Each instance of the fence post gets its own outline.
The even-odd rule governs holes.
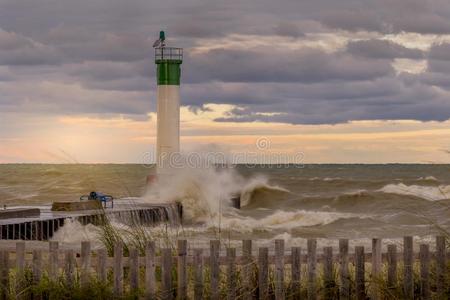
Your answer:
[[[162,286],[161,297],[163,299],[173,299],[172,282],[172,250],[169,248],[163,248],[162,250],[161,248],[162,254],[162,277],[161,288]]]
[[[186,268],[187,246],[187,241],[185,240],[178,240],[177,244],[178,252],[177,262],[178,290],[177,297],[182,300],[186,299],[187,295],[187,275]]]
[[[438,299],[444,299],[445,295],[446,285],[445,274],[446,276],[446,253],[445,236],[437,236],[436,239],[436,279],[437,293]]]
[[[155,271],[155,246],[154,242],[151,241],[147,243],[145,250],[145,281],[146,285],[145,290],[147,300],[148,299],[154,299],[156,298],[156,294]]]
[[[378,238],[374,238],[373,240],[372,238],[372,274],[371,283],[372,287],[371,292],[371,298],[374,299],[379,299],[380,297],[380,291],[379,282],[381,279],[382,254],[382,240]]]
[[[32,264],[33,280],[36,284],[37,283],[41,280],[42,272],[42,251],[40,250],[33,250],[33,259]]]
[[[195,279],[194,286],[194,298],[195,300],[199,300],[203,299],[203,258],[202,253],[203,255],[203,249],[194,249],[194,281]]]
[[[284,240],[278,239],[276,240],[275,241],[275,273],[275,298],[278,299],[284,299],[285,297],[284,278]]]
[[[75,271],[74,260],[74,251],[73,249],[69,249],[64,251],[65,253],[65,257],[64,270],[65,276],[69,286],[72,286],[74,282],[74,275]]]
[[[251,281],[252,275],[252,241],[250,240],[244,240],[243,243],[243,264],[242,268],[243,272],[243,279],[242,277],[243,285],[243,299],[245,300],[254,298],[252,296],[252,283],[251,285],[252,279]]]
[[[291,278],[292,298],[295,300],[300,298],[300,293],[301,285],[300,287],[301,275],[301,248],[299,247],[292,247],[291,250]]]
[[[341,282],[340,291],[340,298],[343,299],[349,299],[350,297],[350,283],[348,263],[349,262],[348,255],[349,243],[348,239],[340,239],[339,242],[339,256],[340,278],[340,284]]]
[[[102,249],[97,250],[97,272],[98,278],[100,281],[101,282],[106,282],[107,278],[107,264],[106,266],[107,253],[106,249],[102,248]]]
[[[307,249],[308,255],[307,259],[308,263],[308,285],[307,289],[308,299],[312,300],[317,298],[316,291],[316,253],[317,243],[316,239],[308,239],[307,242]]]
[[[138,291],[139,287],[139,253],[138,249],[134,248],[133,248],[129,250],[129,264],[130,284],[130,289],[133,293],[134,292]]]
[[[1,284],[0,288],[0,293],[1,299],[7,299],[7,294],[6,290],[8,285],[9,275],[9,252],[5,250],[0,250],[0,284]]]
[[[23,241],[19,241],[17,242],[16,243],[16,267],[20,276],[21,276],[24,274],[25,264],[25,242]]]
[[[236,249],[234,248],[227,248],[227,295],[229,300],[234,300],[236,297],[236,266],[235,262],[236,256]]]
[[[364,247],[362,246],[359,246],[355,247],[355,266],[356,270],[355,274],[356,288],[356,296],[358,300],[362,300],[366,299],[365,286],[365,260]]]
[[[210,275],[211,299],[219,299],[220,294],[219,291],[219,276],[220,272],[219,259],[220,241],[218,240],[211,240],[210,243]]]
[[[387,281],[388,287],[388,289],[395,289],[397,285],[397,246],[393,244],[389,244],[387,247],[387,251],[388,275]]]
[[[429,266],[430,262],[429,249],[429,245],[425,244],[421,244],[420,247],[419,258],[420,256],[420,291],[421,299],[425,300],[430,299],[430,295],[429,274]]]
[[[54,280],[57,278],[58,274],[58,257],[59,253],[58,246],[58,242],[54,241],[50,241],[49,244],[49,271],[50,279]]]
[[[121,242],[117,242],[114,246],[114,294],[119,297],[122,296],[123,290],[123,245]]]
[[[333,259],[333,254],[332,247],[324,247],[324,259],[323,263],[324,275],[324,299],[335,299],[333,291],[335,285],[334,282]]]
[[[90,278],[91,256],[91,245],[89,241],[82,241],[81,246],[81,287],[85,287],[89,284]]]
[[[408,237],[404,237],[404,242],[403,246],[404,250],[404,290],[405,298],[408,299],[413,299],[414,295],[413,269],[413,238],[410,236],[406,236]]]
[[[269,267],[268,258],[268,248],[266,247],[260,247],[258,250],[258,275],[259,295],[259,299],[268,299],[268,265]]]

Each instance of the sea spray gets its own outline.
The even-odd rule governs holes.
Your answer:
[[[250,178],[246,178],[241,175],[232,167],[220,168],[208,167],[210,168],[180,168],[174,174],[169,177],[160,177],[156,183],[149,187],[143,198],[148,202],[158,203],[165,202],[171,203],[180,201],[183,206],[183,218],[195,222],[200,222],[204,223],[215,219],[221,214],[231,209],[231,198],[239,196],[241,200],[241,207],[249,205],[252,201],[257,191],[274,191],[286,193],[290,192],[282,187],[270,185],[267,176],[256,175]]]
[[[79,245],[83,241],[88,240],[93,242],[95,247],[102,245],[98,239],[99,233],[99,228],[92,224],[83,225],[78,221],[74,219],[66,219],[63,226],[58,229],[53,236],[52,239],[53,240],[68,244]]]
[[[159,177],[157,182],[150,186],[143,198],[146,202],[159,203],[164,202],[166,203],[181,202],[183,206],[183,217],[194,222],[204,222],[220,213],[223,208],[231,206],[229,201],[233,195],[239,191],[242,179],[242,177],[233,170],[228,168],[224,169],[206,168],[202,169],[194,168],[180,168],[173,175],[164,177]]]

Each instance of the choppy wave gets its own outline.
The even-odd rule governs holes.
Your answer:
[[[277,194],[282,194],[289,193],[289,190],[279,186],[275,185],[270,185],[267,179],[259,177],[261,178],[256,178],[249,181],[242,189],[240,195],[241,207],[245,207],[254,202],[263,201],[265,198],[270,197],[270,201],[276,202],[274,198]],[[273,204],[276,205],[276,203]]]
[[[389,184],[380,189],[381,192],[394,194],[415,196],[424,199],[428,200],[433,201],[441,200],[450,198],[450,185],[430,186],[410,185],[406,185],[402,183],[397,184]]]
[[[339,181],[344,179],[340,177],[312,177],[313,178],[309,178],[308,180],[313,181]]]
[[[438,181],[438,179],[436,177],[432,176],[423,176],[425,177],[420,177],[416,180],[423,181]]]
[[[328,224],[336,221],[340,219],[352,218],[356,216],[355,214],[347,213],[326,212],[318,211],[309,211],[303,210],[289,211],[277,210],[264,218],[240,217],[236,216],[232,217],[223,217],[221,220],[221,226],[237,231],[242,232],[258,230],[263,230],[284,229],[288,230],[294,228]],[[216,225],[214,222],[210,225]]]

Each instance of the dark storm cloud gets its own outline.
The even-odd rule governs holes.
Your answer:
[[[8,32],[0,29],[0,65],[30,65],[55,64],[60,63],[62,58],[56,49],[37,42],[31,39],[15,33],[13,32]]]
[[[23,111],[58,114],[87,113],[109,114],[116,113],[143,115],[155,108],[155,72],[152,44],[161,29],[167,31],[169,45],[179,45],[185,48],[186,53],[182,68],[182,102],[194,111],[204,109],[206,103],[229,104],[236,106],[228,115],[216,121],[260,121],[316,124],[335,123],[366,119],[390,119],[443,120],[450,117],[450,108],[446,97],[450,84],[450,48],[449,44],[433,45],[429,54],[381,39],[369,39],[374,36],[380,37],[384,33],[409,32],[441,34],[450,32],[450,2],[443,0],[364,0],[268,1],[167,0],[163,1],[135,0],[0,0],[0,106],[3,111]],[[338,49],[324,49],[328,46],[312,48],[302,44],[314,42],[321,45],[316,33],[331,36],[357,31],[366,39],[351,40],[348,45]],[[396,58],[419,59],[428,59],[428,69],[421,74],[397,74],[392,65]],[[222,48],[213,44],[215,40],[238,35],[245,47]],[[245,40],[247,35],[252,39],[274,40],[272,45],[263,47]],[[213,50],[199,52],[192,51],[197,45],[209,43]],[[291,48],[276,43],[281,39],[296,46]],[[49,82],[57,82],[63,85],[51,86]],[[67,85],[73,90],[64,91]]]
[[[389,61],[373,61],[365,59],[359,59],[342,53],[330,54],[317,49],[308,49],[283,51],[267,48],[255,50],[236,50],[216,49],[209,52],[191,56],[186,62],[189,66],[186,77],[190,81],[218,80],[229,82],[316,82],[332,80],[367,80],[389,75],[393,73],[393,69]]]
[[[380,0],[378,1],[362,1],[357,5],[350,1],[344,1],[339,9],[335,10],[325,10],[322,16],[317,17],[324,25],[334,28],[352,31],[372,31],[385,33],[408,32],[412,32],[424,34],[443,34],[450,33],[450,2],[443,0],[430,0],[426,1],[418,0]]]
[[[353,41],[348,43],[347,48],[348,52],[354,55],[364,57],[370,58],[389,59],[401,58],[418,59],[424,59],[424,54],[422,50],[408,48],[398,44],[391,41],[385,40],[372,39],[370,40],[365,40]]]
[[[178,22],[169,28],[170,32],[172,32],[175,34],[187,37],[199,38],[206,37],[216,37],[219,35],[223,35],[219,32],[215,32],[215,29],[205,25],[192,23],[191,21],[185,22],[187,23]]]
[[[269,110],[262,110],[269,113],[271,108],[274,111],[289,111],[291,104],[302,103],[303,109],[307,109],[316,105],[321,102],[337,103],[338,105],[365,104],[382,103],[379,99],[386,99],[384,103],[388,103],[388,99],[394,99],[405,91],[405,85],[394,77],[387,77],[376,80],[371,80],[354,82],[352,81],[308,83],[255,83],[251,85],[240,83],[226,83],[190,84],[184,85],[182,90],[184,103],[191,105],[200,105],[203,103],[222,103],[238,105],[242,105],[246,107],[254,107],[258,106],[258,109],[270,106]],[[242,107],[237,109],[242,112]],[[391,100],[390,104],[394,104]]]
[[[274,27],[274,32],[276,35],[290,37],[296,38],[300,37],[304,37],[305,35],[301,30],[297,24],[290,22],[281,22]]]
[[[122,91],[137,92],[135,91],[149,92],[151,87],[149,80],[147,78],[139,77],[133,77],[129,78],[123,78],[105,81],[82,81],[82,85],[87,88],[92,89],[114,91]],[[141,110],[137,113],[143,113]],[[150,108],[150,106],[147,107]]]
[[[448,61],[443,60],[429,59],[428,62],[428,72],[433,72],[445,74],[450,74],[450,60]]]
[[[439,87],[446,90],[450,91],[450,73],[446,74],[445,73],[431,72],[426,72],[420,76],[421,81],[426,84]]]
[[[188,1],[178,7],[175,7],[172,13],[173,17],[167,28],[173,35],[191,38],[218,37],[226,35],[228,33],[233,32],[240,23],[241,17],[244,11],[239,10],[238,6],[230,5],[226,2],[208,1]],[[246,26],[242,27],[245,31]]]
[[[109,89],[108,91],[94,90],[88,93],[80,92],[78,85],[68,84],[33,84],[29,83],[21,84],[16,84],[9,82],[4,83],[0,82],[0,111],[5,112],[15,112],[45,115],[45,114],[56,115],[87,114],[126,114],[143,115],[154,107],[154,94],[148,92],[142,93],[133,89],[132,93],[121,90],[120,91]]]
[[[130,62],[144,59],[153,55],[152,47],[153,41],[149,40],[147,37],[135,34],[126,34],[105,33],[95,35],[89,40],[84,41],[66,42],[54,46],[61,51],[66,57],[67,61],[86,60],[122,61]]]
[[[138,69],[137,64],[133,64],[124,62],[102,61],[86,61],[79,64],[72,64],[68,70],[68,74],[84,79],[88,81],[106,81],[129,78],[138,75],[137,69]]]
[[[450,44],[448,43],[442,43],[438,44],[434,44],[431,48],[429,52],[429,58],[432,60],[437,60],[450,61]]]
[[[443,0],[429,0],[425,1],[421,0],[410,0],[406,1],[402,0],[381,0],[380,5],[377,9],[385,18],[386,22],[390,24],[393,32],[415,32],[425,34],[441,34],[450,33],[450,23],[449,19],[450,13],[450,2]]]
[[[74,78],[76,81],[81,83],[83,87],[90,89],[118,91],[144,91],[149,92],[156,87],[154,69],[154,64],[152,60],[148,59],[146,60],[133,62],[105,61],[85,61],[82,63],[67,65],[67,74]]]
[[[8,67],[0,67],[0,82],[11,81],[15,80],[14,79],[14,77],[11,73]]]
[[[433,44],[428,54],[427,67],[427,71],[419,75],[420,80],[425,84],[441,88],[445,90],[450,91],[450,53],[449,55],[450,48],[450,44],[446,43]]]
[[[327,99],[302,96],[302,89],[295,86],[291,87],[289,92],[277,97],[277,101],[265,101],[255,105],[242,105],[243,109],[232,111],[230,115],[216,120],[223,122],[246,122],[250,121],[283,122],[297,124],[341,123],[353,120],[382,119],[412,119],[424,121],[435,120],[443,121],[448,119],[450,115],[450,104],[447,99],[432,89],[424,87],[419,81],[412,85],[404,84],[391,88],[392,90],[384,95],[376,93],[376,87],[381,89],[388,83],[384,82],[373,87],[373,91],[360,91],[360,98],[347,98],[344,94],[338,99]],[[268,115],[264,113],[276,113],[273,115]]]
[[[450,33],[450,21],[447,19],[441,16],[433,14],[429,14],[425,15],[419,15],[415,17],[399,17],[394,24],[394,31],[399,32],[404,31],[420,33],[425,34],[446,34]]]
[[[386,30],[386,26],[380,18],[375,13],[371,11],[355,10],[340,10],[338,11],[325,12],[324,16],[320,17],[319,20],[324,24],[330,27],[335,28],[352,31],[364,30],[365,31],[375,31],[382,32]]]

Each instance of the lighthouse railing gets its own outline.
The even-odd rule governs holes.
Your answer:
[[[181,48],[167,47],[162,47],[158,48],[155,48],[155,61],[166,60],[180,60],[180,62],[183,58],[183,49]]]

